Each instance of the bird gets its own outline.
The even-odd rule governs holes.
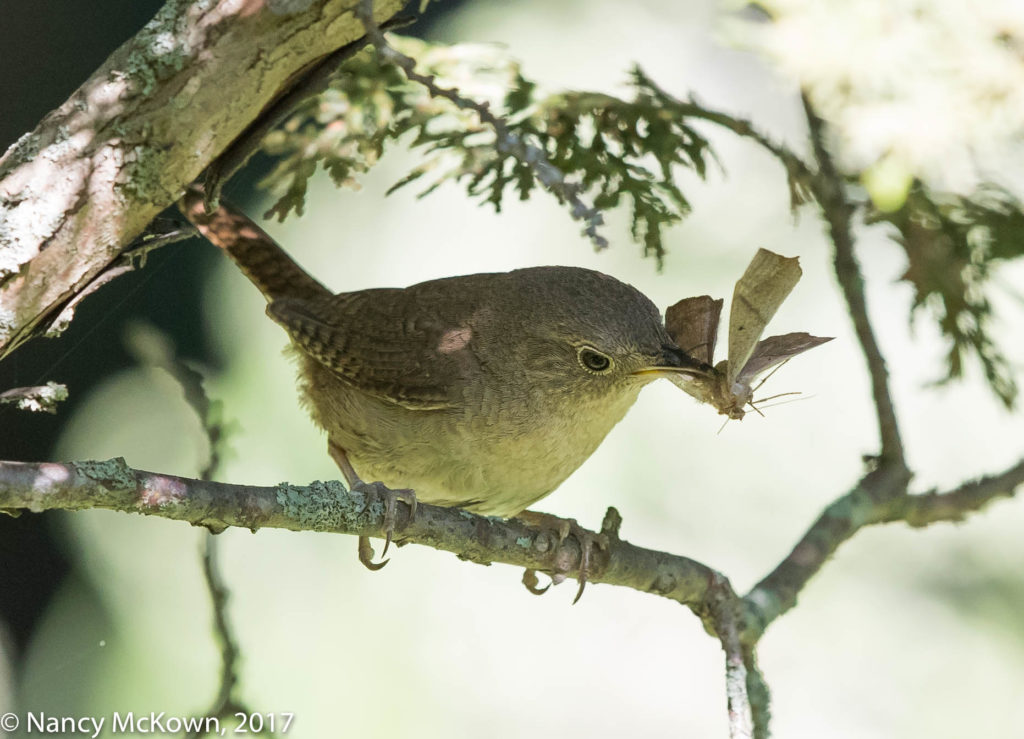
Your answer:
[[[351,487],[385,496],[387,541],[391,540],[396,502],[405,500],[414,516],[417,501],[506,518],[517,516],[554,490],[587,459],[632,406],[644,386],[660,377],[704,375],[711,367],[689,355],[669,337],[657,306],[636,288],[602,272],[571,266],[542,266],[434,279],[407,287],[373,288],[335,294],[306,272],[277,243],[242,212],[223,202],[207,213],[202,188],[193,185],[179,204],[186,217],[213,243],[222,248],[267,299],[267,315],[287,332],[297,361],[299,393],[314,422],[327,433],[329,451]],[[379,568],[367,538],[360,539],[360,560],[371,569]]]

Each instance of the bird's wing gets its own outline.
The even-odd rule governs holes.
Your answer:
[[[453,388],[467,364],[477,362],[468,347],[473,330],[458,320],[458,309],[452,317],[439,317],[428,311],[418,310],[413,296],[401,289],[374,289],[309,300],[287,297],[268,304],[267,314],[285,328],[296,345],[353,386],[369,394],[412,409],[429,410],[450,407],[458,399],[453,396]]]

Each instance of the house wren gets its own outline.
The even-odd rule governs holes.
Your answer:
[[[411,488],[419,501],[503,517],[515,516],[551,492],[590,456],[649,381],[675,373],[703,374],[708,365],[691,358],[668,337],[657,307],[637,289],[596,271],[559,265],[437,279],[404,288],[376,288],[334,295],[294,263],[275,242],[244,215],[223,205],[212,214],[205,213],[202,192],[193,188],[180,204],[184,214],[214,243],[224,249],[268,300],[267,314],[287,331],[297,351],[301,394],[315,422],[326,431],[333,455],[352,484],[358,475],[391,488]]]

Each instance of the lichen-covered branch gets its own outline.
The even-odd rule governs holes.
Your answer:
[[[170,0],[138,34],[123,45],[64,103],[0,157],[0,359],[35,334],[42,333],[71,300],[98,277],[161,210],[175,202],[185,187],[283,92],[294,76],[324,56],[364,35],[362,24],[351,14],[353,0],[313,0],[292,13],[262,0],[241,3],[230,1]],[[379,0],[374,11],[381,22],[400,10],[401,0]]]
[[[29,511],[103,509],[138,513],[185,521],[217,531],[233,526],[256,530],[263,527],[381,537],[384,524],[384,503],[368,500],[361,492],[348,492],[339,482],[315,482],[303,487],[283,483],[275,487],[259,487],[202,481],[132,469],[121,458],[100,462],[38,463],[0,462],[0,509]],[[581,547],[573,535],[555,547],[549,534],[517,520],[503,520],[420,503],[414,521],[408,521],[408,508],[399,505],[396,541],[421,544],[458,554],[460,558],[483,564],[499,562],[542,571],[556,570],[574,578],[580,569]],[[704,565],[684,557],[646,549],[616,539],[589,574],[588,581],[623,586],[669,598],[704,613],[703,602],[715,572]]]
[[[958,521],[998,498],[1011,496],[1024,481],[1023,459],[1005,471],[963,484],[951,492],[906,495],[907,477],[897,468],[885,465],[867,475],[855,489],[828,507],[787,557],[746,596],[740,599],[720,572],[688,558],[638,547],[618,538],[618,516],[606,516],[607,546],[587,569],[587,581],[622,586],[672,599],[692,610],[721,642],[726,654],[726,683],[731,737],[767,739],[770,713],[768,687],[757,667],[755,647],[770,623],[795,605],[798,594],[844,541],[866,525],[898,521],[921,527],[937,521]],[[0,512],[101,509],[141,513],[190,522],[217,532],[234,525],[254,530],[267,527],[379,537],[384,527],[384,505],[379,499],[348,491],[338,482],[315,482],[305,486],[255,487],[189,479],[132,469],[121,458],[102,462],[38,463],[0,462]],[[583,549],[574,534],[561,541],[517,519],[506,520],[420,503],[412,521],[405,505],[398,508],[396,541],[429,546],[481,564],[497,562],[579,578]],[[232,671],[221,684],[226,705],[231,705]],[[225,670],[233,667],[232,645],[225,641]],[[223,600],[214,612],[223,619]],[[213,580],[210,592],[217,598]]]
[[[0,462],[0,510],[23,511],[105,509],[159,516],[219,531],[232,525],[253,530],[266,527],[380,537],[384,523],[384,504],[346,490],[339,482],[315,482],[302,487],[283,483],[275,487],[257,487],[195,480],[132,469],[121,458],[102,462],[38,463]],[[916,527],[942,521],[957,521],[997,499],[1012,496],[1024,482],[1023,460],[1001,472],[968,482],[948,492],[904,496],[906,481],[892,470],[875,470],[850,492],[829,506],[785,559],[744,597],[737,623],[740,639],[745,648],[756,643],[771,622],[795,605],[797,595],[840,545],[865,525],[903,521]],[[582,552],[573,534],[554,548],[549,535],[521,521],[479,516],[462,510],[419,504],[414,521],[408,521],[408,508],[399,505],[396,539],[459,554],[460,558],[484,564],[497,562],[543,571],[555,571],[577,576]],[[641,548],[611,535],[607,551],[599,553],[588,581],[622,586],[665,597],[690,607],[716,635],[712,590],[720,604],[727,580],[713,569],[687,557]]]

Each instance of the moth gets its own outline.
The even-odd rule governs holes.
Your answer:
[[[717,364],[707,376],[674,376],[671,380],[700,402],[709,404],[731,419],[743,419],[748,406],[758,411],[752,396],[757,387],[752,384],[758,376],[778,367],[796,355],[829,341],[834,337],[816,337],[802,331],[760,339],[768,323],[799,280],[802,274],[797,258],[788,258],[760,248],[734,288],[729,322],[728,357]],[[677,345],[698,360],[713,366],[723,300],[704,295],[681,300],[666,310],[666,329]]]

